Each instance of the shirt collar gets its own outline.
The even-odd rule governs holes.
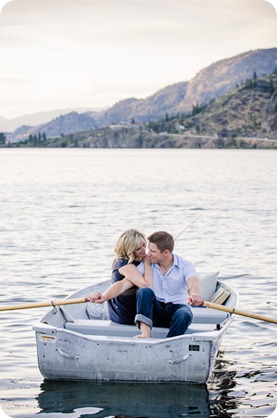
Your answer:
[[[173,266],[175,266],[179,268],[180,267],[179,264],[179,259],[176,255],[176,254],[173,253]]]
[[[179,261],[179,260],[178,256],[174,253],[173,254],[173,263],[171,267],[171,268],[177,266],[175,267],[180,268]],[[153,264],[154,267],[158,267],[160,268],[159,264],[155,263],[157,264]]]

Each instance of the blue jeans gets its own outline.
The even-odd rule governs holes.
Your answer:
[[[137,314],[135,318],[135,323],[139,326],[141,321],[150,327],[154,326],[159,327],[166,327],[170,328],[166,338],[182,335],[186,332],[189,325],[191,324],[193,315],[191,310],[187,305],[183,304],[164,303],[157,300],[152,289],[148,288],[142,288],[137,291],[136,301],[137,305]]]

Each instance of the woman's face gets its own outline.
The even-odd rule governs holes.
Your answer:
[[[138,246],[135,250],[134,253],[135,257],[143,258],[146,254],[146,243],[142,238]]]

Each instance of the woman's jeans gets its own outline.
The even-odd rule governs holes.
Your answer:
[[[141,321],[150,327],[154,326],[159,327],[166,327],[170,328],[167,337],[172,337],[182,335],[186,332],[189,325],[191,324],[193,315],[191,310],[187,305],[183,304],[164,303],[157,300],[152,289],[148,288],[142,288],[137,291],[136,301],[137,299],[137,314],[135,318],[135,323],[139,326]]]

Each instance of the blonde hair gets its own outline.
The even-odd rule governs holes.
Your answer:
[[[144,240],[146,244],[146,238],[144,234],[135,229],[130,229],[121,234],[121,235],[118,239],[118,240],[114,249],[115,255],[116,253],[117,258],[123,257],[127,259],[129,264],[133,261],[140,261],[140,257],[136,257],[134,253],[141,243],[141,240]]]

